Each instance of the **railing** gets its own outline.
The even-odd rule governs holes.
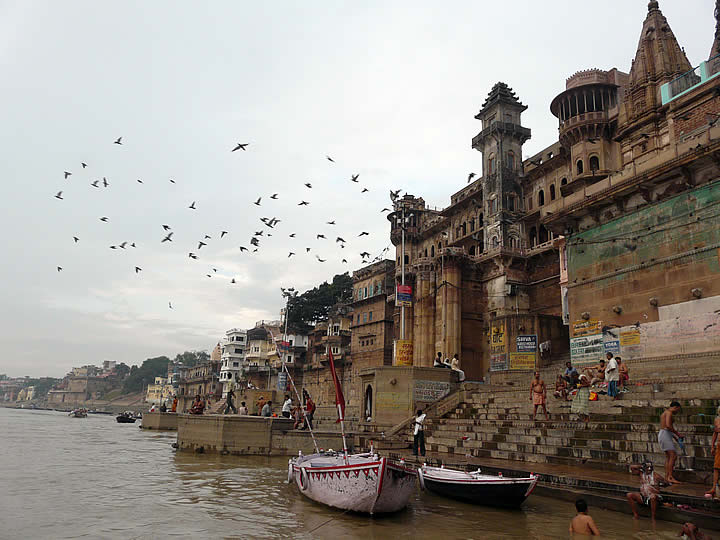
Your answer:
[[[720,74],[720,55],[717,55],[671,81],[661,86],[661,94],[662,104],[664,105],[698,86],[707,82]]]
[[[596,111],[594,112],[587,112],[573,116],[564,121],[560,121],[560,129],[565,130],[577,125],[589,122],[606,122],[608,119],[608,111]]]

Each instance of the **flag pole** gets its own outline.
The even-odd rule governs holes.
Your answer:
[[[342,437],[343,443],[344,459],[347,465],[348,463],[348,451],[346,443],[346,437],[344,423],[344,419],[342,413],[341,406],[338,402],[337,406],[340,423]]]
[[[304,407],[301,399],[293,379],[288,370],[284,362],[283,361],[282,366],[289,378],[294,391],[298,400],[299,405],[304,419],[312,438],[316,453],[320,453],[312,428],[310,424],[307,420]]]

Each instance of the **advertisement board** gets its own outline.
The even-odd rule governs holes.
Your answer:
[[[413,344],[411,340],[396,340],[394,343],[394,366],[413,366]]]
[[[490,358],[490,371],[500,371],[507,370],[507,358],[505,354],[492,354]]]
[[[518,353],[533,353],[537,351],[537,335],[517,335],[516,338],[516,349]]]
[[[511,370],[535,370],[536,353],[517,352],[515,353],[509,353],[510,360],[509,362]]]
[[[412,287],[408,285],[397,285],[396,296],[396,306],[403,306],[408,307],[412,306]]]
[[[602,334],[588,336],[571,338],[570,343],[571,360],[573,364],[586,364],[598,362],[605,357],[603,338]]]

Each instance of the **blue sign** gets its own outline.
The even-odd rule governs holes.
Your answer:
[[[517,352],[537,352],[537,335],[517,335],[516,338],[516,348]]]
[[[609,341],[604,341],[604,350],[606,353],[609,352],[615,355],[620,354],[620,340],[613,340]]]

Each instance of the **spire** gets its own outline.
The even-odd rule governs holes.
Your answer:
[[[503,103],[519,107],[523,111],[527,109],[527,106],[520,101],[513,90],[504,82],[498,82],[492,88],[482,106],[480,113],[475,118],[480,119],[481,115],[490,107],[498,103]]]
[[[716,0],[714,15],[716,20],[716,25],[714,39],[713,44],[709,58],[712,58],[720,54],[720,0]]]

